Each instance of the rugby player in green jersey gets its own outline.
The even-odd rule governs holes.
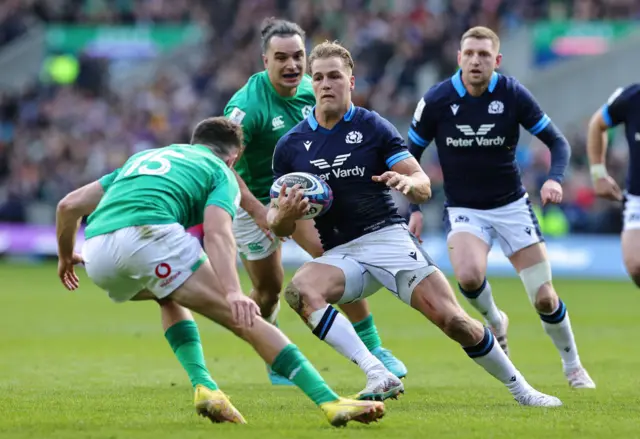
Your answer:
[[[258,305],[241,291],[236,264],[236,245],[232,231],[232,221],[240,202],[240,193],[236,178],[229,167],[234,163],[242,145],[242,129],[225,117],[205,119],[198,124],[188,145],[172,145],[162,148],[142,151],[129,158],[121,168],[69,194],[58,203],[56,222],[59,261],[58,274],[64,286],[71,291],[80,285],[73,265],[84,262],[89,278],[116,302],[135,300],[171,301],[186,314],[168,323],[163,313],[167,339],[192,381],[195,390],[194,403],[197,412],[215,422],[246,423],[245,419],[218,387],[206,368],[197,329],[188,308],[218,323],[249,343],[272,369],[290,379],[323,411],[332,425],[341,426],[352,420],[365,423],[377,420],[384,415],[384,406],[381,402],[357,401],[340,398],[325,382],[313,366],[279,329],[261,318]],[[81,218],[89,214],[81,256],[73,252]],[[204,252],[198,240],[184,229],[197,224],[204,224]]]
[[[258,304],[265,319],[275,325],[279,308],[279,299],[283,284],[284,271],[282,266],[280,240],[270,233],[266,219],[268,209],[270,188],[273,181],[272,160],[275,145],[282,136],[311,113],[315,100],[310,77],[305,74],[306,58],[304,43],[305,33],[297,24],[282,20],[267,19],[262,28],[262,48],[265,70],[250,77],[245,86],[238,90],[225,107],[224,114],[234,121],[242,125],[244,134],[244,149],[235,166],[242,195],[240,207],[234,220],[233,229],[241,259],[251,279],[253,287],[251,296]],[[406,376],[407,370],[404,364],[383,347],[365,300],[341,306],[359,336],[369,350],[384,364],[387,369],[399,378]],[[323,249],[312,219],[298,222],[293,240],[314,258],[322,255]],[[269,377],[274,385],[292,384],[269,369]]]

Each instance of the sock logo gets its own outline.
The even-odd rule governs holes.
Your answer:
[[[516,377],[515,375],[510,378],[510,382],[516,382]]]
[[[290,381],[294,381],[293,380],[297,374],[302,368],[302,366],[298,366],[292,371],[288,378]]]

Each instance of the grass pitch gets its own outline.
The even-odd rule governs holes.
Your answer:
[[[151,303],[114,304],[81,273],[81,289],[69,294],[57,281],[55,265],[20,265],[1,263],[0,268],[0,411],[0,438],[102,438],[106,439],[171,438],[360,438],[462,438],[640,438],[640,355],[636,344],[640,330],[640,293],[629,282],[555,280],[555,285],[568,307],[582,360],[599,387],[595,390],[571,391],[564,378],[558,353],[544,333],[518,279],[491,279],[496,301],[510,316],[511,357],[533,386],[561,398],[565,405],[558,409],[519,408],[507,391],[426,320],[382,289],[369,301],[385,346],[407,364],[406,393],[400,400],[387,402],[387,415],[380,423],[368,426],[353,424],[339,431],[329,426],[321,412],[296,389],[270,386],[264,365],[250,347],[216,325],[198,316],[208,366],[217,381],[250,423],[245,426],[212,424],[194,414],[191,386],[163,336],[157,304]],[[282,328],[323,374],[328,383],[341,394],[354,394],[366,384],[360,370],[317,339],[285,305],[279,322]],[[244,286],[249,289],[248,279],[243,275]]]

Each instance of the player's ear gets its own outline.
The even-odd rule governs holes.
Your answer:
[[[495,67],[496,69],[500,67],[503,55],[501,53],[498,53],[497,57],[496,55],[496,65]]]
[[[355,78],[356,77],[352,76],[350,78],[350,91],[353,91],[355,87]]]
[[[461,67],[461,52],[459,49],[457,52],[457,62],[459,67]]]
[[[265,69],[268,69],[268,58],[264,53],[262,56],[263,64]]]

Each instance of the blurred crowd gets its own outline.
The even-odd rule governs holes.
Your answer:
[[[260,57],[259,26],[264,17],[277,16],[294,20],[306,30],[308,49],[320,41],[338,39],[351,50],[356,62],[357,85],[354,102],[380,112],[405,132],[424,84],[419,80],[427,68],[439,80],[456,71],[455,57],[460,35],[472,25],[487,25],[503,34],[531,20],[563,17],[585,19],[638,17],[638,2],[629,0],[295,0],[5,0],[0,2],[0,45],[20,36],[33,22],[144,25],[151,23],[198,23],[209,28],[204,62],[178,73],[161,70],[142,87],[122,93],[105,85],[108,81],[91,79],[108,73],[108,65],[87,63],[80,73],[83,80],[71,87],[39,82],[21,93],[0,95],[0,221],[52,223],[55,205],[65,193],[119,166],[130,153],[146,148],[188,141],[192,125],[205,116],[220,114],[226,102],[251,74],[263,68]],[[566,198],[560,210],[570,232],[602,233],[619,231],[619,206],[593,199],[585,157],[585,125],[566,133],[573,147],[572,167],[565,187]],[[548,168],[548,151],[535,140],[519,149],[519,158],[528,188],[534,199]],[[436,187],[436,198],[427,209],[429,230],[441,229],[442,200],[441,179],[434,147],[422,162]],[[614,174],[621,182],[625,174],[626,146],[622,137],[615,135],[610,162]]]

